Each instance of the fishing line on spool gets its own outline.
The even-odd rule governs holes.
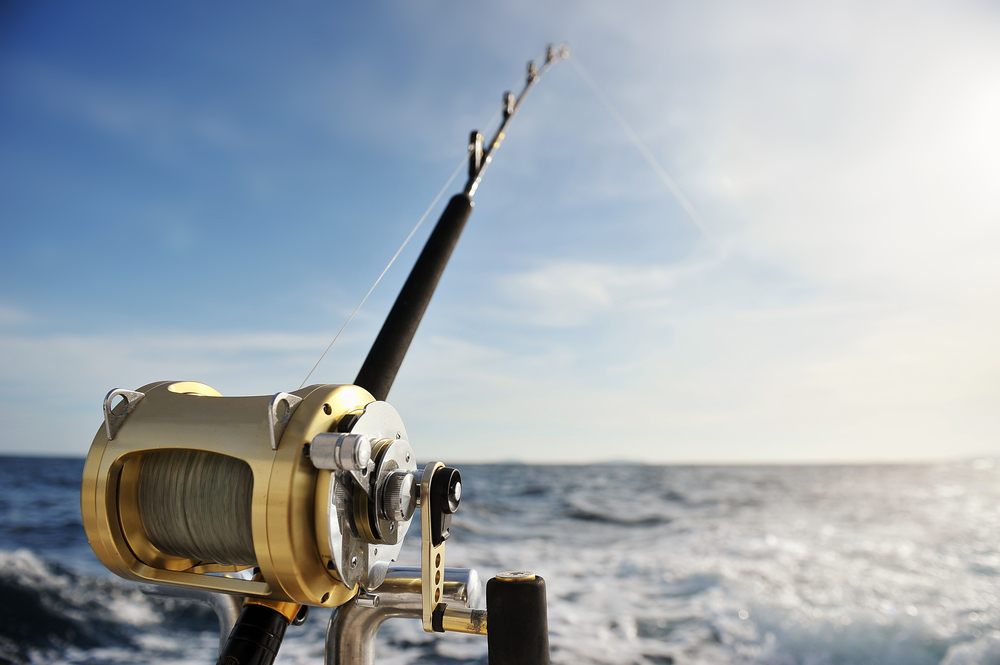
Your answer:
[[[666,186],[699,229],[707,235],[707,230],[700,215],[675,182],[617,109],[580,62],[574,54],[569,60],[594,94],[614,118],[657,176]]]
[[[471,146],[454,171],[435,197],[406,238],[362,299],[309,372],[298,388],[300,389],[304,386],[340,336],[363,305],[417,231],[466,163],[472,151]],[[500,115],[502,109],[498,108],[485,127],[490,128]]]
[[[252,516],[253,473],[243,460],[206,451],[177,449],[156,451],[144,454],[137,486],[136,503],[140,519],[151,543],[165,553],[193,560],[228,565],[252,566],[258,564],[253,544]]]

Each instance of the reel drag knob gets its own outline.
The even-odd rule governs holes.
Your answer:
[[[407,521],[413,516],[417,503],[417,492],[418,484],[413,474],[404,472],[397,472],[392,474],[386,479],[383,497],[383,511],[387,519],[398,522]]]

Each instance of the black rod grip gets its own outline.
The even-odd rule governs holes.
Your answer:
[[[367,390],[378,400],[385,400],[419,324],[473,208],[473,201],[466,194],[457,194],[449,201],[398,296],[355,380],[355,384]]]
[[[519,578],[513,575],[508,578],[502,576],[488,580],[486,589],[488,625],[488,665],[549,665],[550,661],[547,620],[545,583],[542,577]]]
[[[272,665],[275,659],[289,623],[288,619],[276,610],[261,605],[247,604],[242,610],[227,640],[225,647],[220,654],[217,665]]]

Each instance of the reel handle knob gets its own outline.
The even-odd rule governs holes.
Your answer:
[[[488,665],[550,665],[545,584],[544,579],[527,571],[502,573],[488,581],[486,587],[488,622]]]
[[[351,471],[360,471],[366,468],[371,457],[372,451],[371,439],[363,434],[343,433],[318,433],[313,439],[308,448],[308,454],[314,466],[319,469]]]

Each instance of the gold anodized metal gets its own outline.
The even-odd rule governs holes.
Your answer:
[[[504,582],[531,581],[536,579],[536,574],[529,571],[507,571],[496,574],[496,580]]]
[[[442,626],[444,631],[483,635],[487,635],[487,610],[447,606],[442,617]]]
[[[301,607],[301,605],[291,602],[248,597],[244,603],[244,606],[249,605],[255,605],[269,608],[276,611],[286,618],[289,623],[293,622]]]
[[[357,587],[348,590],[335,574],[326,567],[319,554],[319,541],[327,538],[326,532],[317,533],[315,527],[316,494],[329,488],[328,482],[317,489],[318,474],[330,475],[329,471],[317,470],[303,453],[304,444],[311,441],[317,434],[329,431],[342,416],[361,408],[375,398],[358,386],[321,386],[307,395],[295,394],[304,397],[286,427],[274,457],[269,484],[270,495],[266,503],[266,522],[268,566],[259,555],[258,561],[265,579],[275,578],[289,599],[305,604],[332,607],[342,605],[357,594]],[[259,548],[255,523],[254,533],[255,549]],[[325,414],[327,404],[332,414]]]
[[[431,534],[430,485],[435,472],[445,465],[441,462],[431,462],[425,468],[421,477],[419,500],[421,515],[421,581],[422,625],[425,632],[435,632],[433,626],[433,612],[443,595],[445,541],[434,547]]]
[[[374,398],[358,386],[311,386],[293,393],[303,399],[285,428],[277,451],[271,450],[267,411],[272,396],[222,397],[211,387],[194,382],[155,382],[139,389],[146,395],[122,424],[114,440],[108,442],[102,426],[89,451],[81,490],[81,508],[85,530],[96,555],[111,571],[127,579],[329,607],[341,605],[357,592],[344,586],[319,555],[326,532],[320,538],[316,528],[316,490],[328,488],[329,471],[317,471],[302,453],[303,444],[320,432],[328,431],[343,415],[360,410]],[[203,573],[234,571],[236,567],[175,557],[159,551],[147,538],[136,508],[135,491],[144,453],[167,449],[201,450],[242,459],[253,473],[252,526],[254,549],[264,581],[204,575]]]

